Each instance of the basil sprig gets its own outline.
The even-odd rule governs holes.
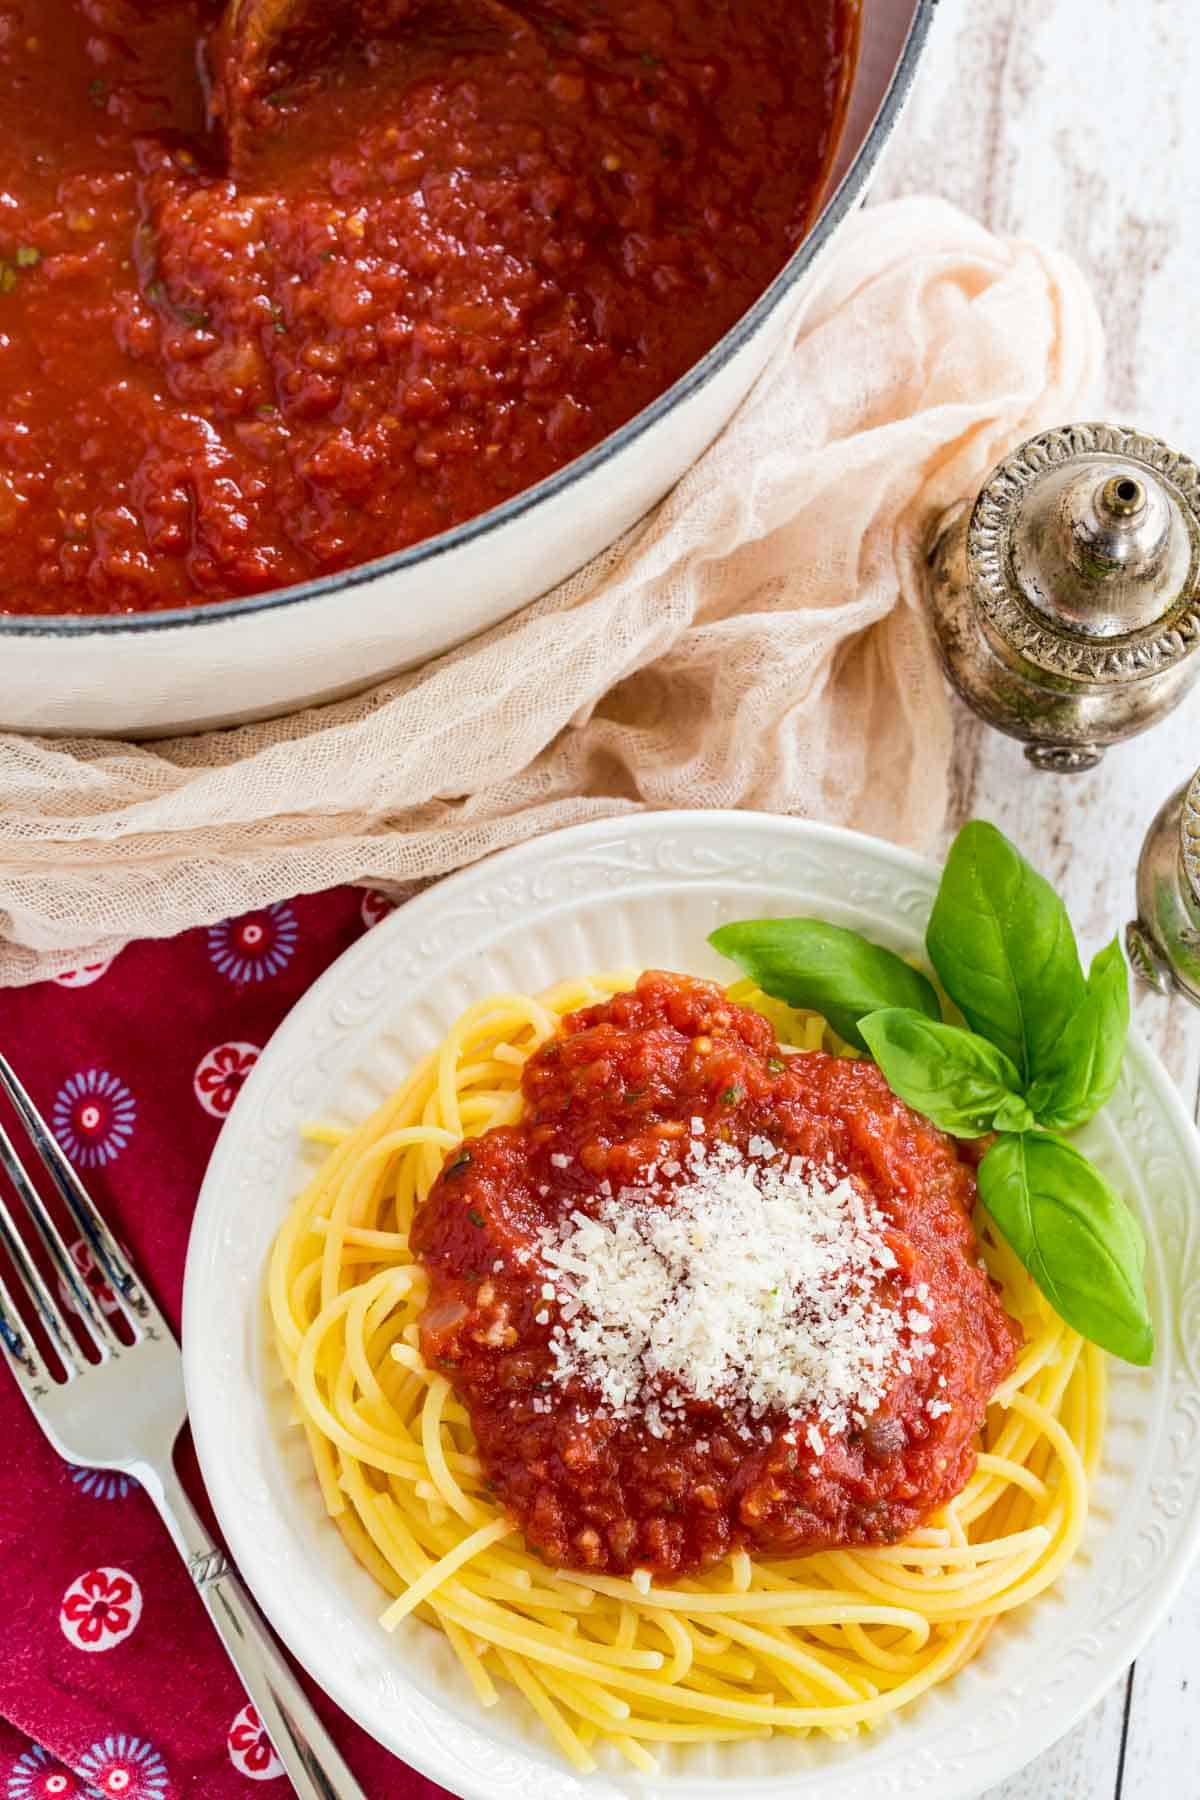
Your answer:
[[[1128,976],[1117,939],[1098,952],[1085,979],[1068,914],[1056,893],[994,826],[975,820],[962,827],[951,848],[929,921],[925,943],[931,964],[967,1026],[945,1023],[933,984],[897,956],[851,931],[810,919],[747,921],[721,927],[708,940],[774,998],[822,1013],[844,1040],[870,1052],[898,1097],[942,1129],[964,1139],[996,1134],[978,1167],[979,1196],[1010,1246],[1063,1319],[1091,1341],[1136,1364],[1150,1362],[1154,1339],[1141,1278],[1145,1244],[1133,1214],[1090,1162],[1057,1134],[1085,1123],[1112,1095],[1119,1075],[1129,1024]]]

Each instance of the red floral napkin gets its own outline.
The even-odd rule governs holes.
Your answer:
[[[249,1800],[259,1782],[282,1797],[292,1791],[157,1515],[136,1485],[117,1475],[68,1467],[47,1445],[8,1374],[0,1372],[0,1434],[7,1469],[0,1489],[0,1586],[4,1616],[0,1682],[0,1800],[116,1796],[123,1800]],[[377,895],[346,889],[291,901],[170,940],[132,944],[116,958],[30,988],[0,991],[0,1043],[106,1215],[126,1243],[177,1331],[187,1239],[196,1196],[216,1135],[246,1073],[289,1008],[331,961],[389,908]],[[370,1800],[435,1800],[443,1791],[383,1751],[322,1696],[313,1696]],[[79,1241],[73,1252],[103,1305],[114,1303]],[[183,1468],[195,1501],[208,1513],[193,1457],[186,1450]]]

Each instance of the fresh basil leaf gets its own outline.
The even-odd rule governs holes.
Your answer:
[[[926,941],[930,958],[945,988],[973,1030],[988,1038],[1014,1062],[1023,1085],[1050,1069],[1055,1047],[1084,998],[1085,984],[1071,925],[1062,901],[997,828],[983,821],[970,821],[960,830],[950,851],[929,922]]]
[[[1144,1239],[1133,1215],[1090,1162],[1062,1140],[1044,1133],[1000,1136],[984,1155],[978,1171],[979,1196],[1008,1243],[1062,1319],[1087,1338],[1133,1364],[1148,1365],[1153,1355],[1153,1334],[1142,1281]]]
[[[852,931],[810,918],[741,921],[718,928],[707,939],[718,952],[734,961],[765,993],[796,1007],[821,1013],[840,1037],[860,1049],[867,1047],[859,1031],[859,1019],[882,1008],[911,1008],[932,1018],[940,1018],[940,1002],[930,980],[899,957]]]
[[[1084,1123],[1107,1102],[1116,1088],[1125,1048],[1130,1016],[1129,984],[1119,938],[1115,938],[1095,956],[1089,971],[1084,999],[1070,1019],[1037,1079],[1029,1087],[1028,1102],[1040,1122],[1052,1130],[1066,1130]]]
[[[961,1138],[977,1138],[996,1128],[998,1115],[1003,1111],[1007,1129],[1024,1129],[1034,1123],[1019,1089],[1019,1076],[1009,1057],[987,1040],[958,1027],[943,1024],[911,1010],[891,1008],[872,1013],[860,1021],[860,1032],[894,1093],[942,1129]]]

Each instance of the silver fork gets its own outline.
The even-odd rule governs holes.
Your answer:
[[[155,1504],[300,1800],[367,1800],[274,1643],[244,1587],[196,1514],[174,1471],[172,1451],[186,1417],[181,1355],[170,1329],[6,1059],[0,1054],[0,1086],[12,1102],[30,1141],[113,1295],[134,1340],[127,1344],[114,1328],[76,1267],[50,1212],[22,1165],[9,1135],[0,1124],[0,1158],[58,1279],[67,1289],[99,1360],[85,1357],[1,1193],[0,1238],[27,1298],[64,1373],[53,1375],[0,1276],[0,1348],[43,1431],[61,1457],[73,1464],[125,1472],[138,1480]]]

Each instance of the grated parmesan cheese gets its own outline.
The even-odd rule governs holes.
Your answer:
[[[576,1381],[598,1392],[602,1411],[618,1419],[638,1416],[654,1436],[666,1436],[687,1398],[741,1408],[757,1423],[770,1411],[814,1418],[834,1433],[877,1410],[897,1367],[934,1346],[911,1341],[932,1329],[928,1316],[908,1307],[888,1279],[897,1262],[886,1241],[885,1221],[857,1183],[842,1172],[779,1154],[768,1140],[754,1140],[748,1158],[726,1145],[693,1144],[682,1182],[672,1187],[640,1186],[601,1200],[593,1217],[579,1210],[541,1233],[542,1260],[562,1307],[550,1344],[554,1378],[560,1387]],[[826,1443],[815,1424],[808,1425],[807,1443],[819,1457]]]

